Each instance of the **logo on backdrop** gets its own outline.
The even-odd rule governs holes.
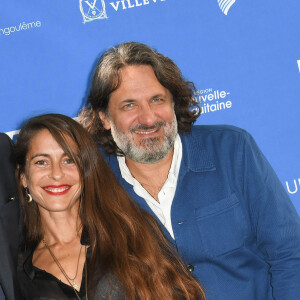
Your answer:
[[[102,19],[106,19],[107,17],[104,0],[99,1],[95,0],[91,0],[83,1],[85,0],[80,0],[79,2],[81,14],[82,14],[83,20],[84,23],[89,22],[96,20]]]
[[[79,0],[79,5],[80,9],[83,19],[83,23],[90,22],[96,20],[106,19],[108,18],[106,10],[105,1],[103,0]],[[109,2],[109,6],[108,7],[112,9],[116,12],[120,10],[124,10],[138,7],[148,5],[153,3],[157,3],[167,1],[165,0],[120,0],[118,1],[113,1]]]
[[[292,194],[296,194],[298,191],[298,187],[300,190],[300,178],[296,179],[294,179],[291,181],[290,182],[288,181],[285,182],[286,184],[287,189],[288,193]]]
[[[299,72],[300,72],[300,60],[297,60]]]
[[[35,21],[27,23],[25,22],[19,23],[19,25],[4,28],[0,28],[0,33],[7,36],[13,33],[22,31],[29,30],[37,28],[40,28],[42,25],[41,21]]]
[[[220,8],[225,15],[227,15],[229,10],[233,4],[234,4],[236,0],[218,0],[218,3]]]
[[[194,96],[194,100],[198,103],[200,104],[201,110],[201,114],[204,114],[218,111],[222,110],[229,109],[232,107],[232,101],[227,98],[230,97],[230,92],[229,92],[222,90],[214,90],[211,88],[207,88],[209,89],[197,90]]]

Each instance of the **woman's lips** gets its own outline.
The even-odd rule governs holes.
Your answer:
[[[52,186],[45,186],[43,187],[44,191],[48,193],[48,194],[55,195],[62,195],[67,193],[71,187],[70,185],[62,185],[56,186],[50,185]]]

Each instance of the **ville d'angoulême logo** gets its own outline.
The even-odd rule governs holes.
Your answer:
[[[104,0],[79,0],[79,4],[84,23],[89,22],[96,20],[102,19],[106,19],[107,17]]]

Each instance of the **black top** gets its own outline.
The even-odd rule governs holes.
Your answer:
[[[32,259],[34,250],[30,251],[23,251],[19,253],[18,272],[18,277],[24,299],[29,300],[78,300],[72,287],[64,283],[51,274],[32,265]],[[95,289],[89,288],[89,279],[88,282],[88,300],[103,300],[107,299],[114,300],[124,300],[125,298],[123,292],[116,279],[109,273],[100,277],[98,281]],[[80,289],[78,293],[81,300],[86,300],[85,281],[85,271],[83,275]],[[86,259],[88,266],[91,254],[90,248],[88,248]]]

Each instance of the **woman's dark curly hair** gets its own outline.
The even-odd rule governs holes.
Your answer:
[[[195,122],[201,111],[198,103],[193,99],[195,88],[193,83],[185,80],[182,76],[181,72],[177,66],[170,58],[166,57],[144,44],[133,42],[126,42],[109,49],[101,56],[94,74],[89,96],[86,104],[79,116],[79,120],[90,133],[94,139],[103,149],[107,155],[124,155],[117,146],[112,138],[110,130],[105,129],[99,117],[99,112],[108,113],[108,105],[111,93],[117,89],[120,85],[119,70],[129,65],[148,65],[152,67],[157,78],[160,83],[171,92],[173,98],[175,114],[177,119],[179,132],[190,132],[193,121]]]

